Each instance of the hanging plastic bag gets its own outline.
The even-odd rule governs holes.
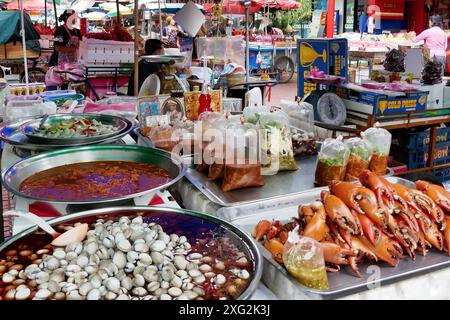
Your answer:
[[[311,238],[298,236],[298,225],[293,231],[289,232],[288,239],[284,246],[283,257],[283,262],[288,272],[302,284],[310,288],[323,290],[329,287],[325,263],[323,250],[319,242]]]
[[[387,172],[387,168],[390,149],[392,137],[391,133],[385,129],[379,127],[380,123],[376,123],[374,127],[368,129],[363,132],[365,139],[369,142],[371,149],[371,158],[369,166],[369,170],[379,175],[385,175]]]
[[[362,171],[369,168],[370,161],[371,157],[371,151],[369,143],[364,139],[357,137],[348,139],[345,143],[349,150],[349,159],[346,168],[345,181],[357,181]]]
[[[323,186],[327,185],[334,180],[344,180],[345,176],[346,168],[348,162],[349,152],[348,147],[344,144],[342,136],[340,136],[336,139],[326,139],[323,143],[321,150],[319,154],[318,159],[315,175],[315,180],[317,185]]]

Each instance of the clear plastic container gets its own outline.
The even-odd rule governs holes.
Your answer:
[[[348,162],[349,154],[349,149],[342,140],[342,136],[340,136],[336,139],[326,139],[323,143],[321,150],[319,154],[318,159],[315,176],[316,184],[323,186],[327,185],[334,180],[344,180],[345,176],[346,168]]]

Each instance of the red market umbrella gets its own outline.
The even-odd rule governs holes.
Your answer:
[[[223,0],[222,5],[222,14],[240,14],[244,15],[245,13],[245,7],[243,6],[243,2],[239,1],[227,0]],[[257,12],[261,9],[261,5],[252,0],[251,5],[249,9],[249,13],[252,14]],[[206,12],[210,13],[213,12],[213,11],[215,4],[209,3],[204,3],[203,6]]]
[[[270,7],[268,8],[287,10],[292,9],[296,9],[301,7],[300,3],[294,0],[252,0],[254,1],[258,4],[265,7]]]

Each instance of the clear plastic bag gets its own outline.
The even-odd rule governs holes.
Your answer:
[[[314,110],[312,105],[306,102],[295,101],[281,100],[280,105],[281,110],[290,116],[289,123],[295,127],[303,130],[309,133],[314,133]]]
[[[288,115],[283,112],[279,111],[277,112],[264,113],[260,115],[258,123],[263,130],[262,149],[263,174],[268,175],[275,174],[279,171],[285,171],[298,170],[298,167],[294,157],[294,153],[292,143],[292,135],[291,130],[288,124]]]
[[[369,166],[369,170],[379,175],[385,175],[387,172],[387,167],[392,137],[391,133],[385,129],[379,127],[379,123],[376,123],[374,127],[366,129],[363,133],[364,138],[370,143],[372,157]]]
[[[327,185],[334,180],[344,180],[345,176],[346,168],[348,162],[349,154],[349,150],[342,140],[342,136],[340,136],[336,139],[326,139],[323,143],[321,150],[319,154],[318,159],[315,175],[316,184],[323,186]]]
[[[175,149],[176,145],[180,142],[180,138],[176,135],[173,127],[169,125],[159,125],[152,128],[148,134],[149,140],[153,143],[156,148],[162,149],[166,151],[171,152]]]
[[[346,168],[345,181],[357,181],[362,171],[369,168],[370,161],[371,157],[371,149],[369,143],[364,139],[358,137],[354,137],[347,140],[345,142],[349,150],[349,159]]]
[[[298,235],[298,226],[292,231],[290,232],[287,241],[284,246],[283,258],[283,262],[288,272],[302,284],[308,287],[323,290],[329,287],[324,257],[323,250],[319,242],[308,237],[302,237]]]

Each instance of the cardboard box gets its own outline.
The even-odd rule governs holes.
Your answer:
[[[423,85],[421,86],[421,90],[429,92],[427,102],[427,109],[436,109],[443,108],[444,102],[444,90],[445,86],[443,82],[439,84],[431,85]]]

